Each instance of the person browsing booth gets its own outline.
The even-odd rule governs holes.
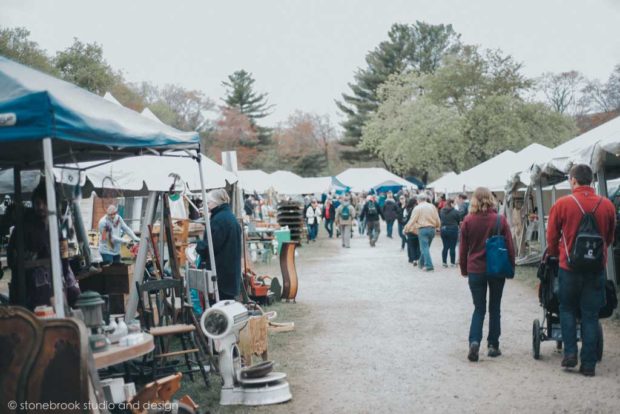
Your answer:
[[[547,250],[548,256],[559,257],[559,280],[560,320],[564,349],[564,355],[561,366],[565,368],[574,368],[577,364],[577,348],[576,319],[579,312],[581,316],[581,333],[582,343],[580,372],[586,376],[595,376],[598,314],[605,301],[605,267],[607,256],[607,249],[614,241],[615,217],[615,209],[611,201],[596,194],[591,186],[593,175],[591,168],[583,163],[572,167],[569,173],[569,183],[573,194],[559,198],[550,210],[547,234],[548,245]]]

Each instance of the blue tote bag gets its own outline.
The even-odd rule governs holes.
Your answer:
[[[514,278],[514,269],[511,263],[504,237],[500,233],[500,214],[497,215],[497,220],[494,234],[486,240],[486,272],[487,276],[499,278]]]

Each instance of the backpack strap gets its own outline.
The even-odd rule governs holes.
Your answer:
[[[583,215],[587,214],[586,213],[581,204],[578,200],[574,195],[575,194],[571,194],[570,196],[575,202],[577,204]],[[603,198],[602,196],[599,196],[599,199],[596,205],[592,211],[591,214],[594,214],[597,209],[602,202]]]
[[[498,212],[496,222],[496,235],[499,236],[500,234],[500,216]]]

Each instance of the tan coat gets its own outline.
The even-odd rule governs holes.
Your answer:
[[[418,234],[419,229],[423,227],[432,227],[439,229],[441,224],[438,212],[436,208],[433,204],[426,202],[419,204],[414,208],[410,219],[404,228],[404,233],[409,233]]]

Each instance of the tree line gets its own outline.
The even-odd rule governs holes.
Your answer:
[[[451,25],[418,22],[411,24],[393,24],[386,39],[365,55],[365,66],[356,70],[346,92],[336,104],[345,117],[339,130],[327,116],[298,111],[274,127],[263,123],[274,107],[266,93],[258,93],[254,76],[244,69],[237,70],[222,81],[226,93],[217,102],[203,92],[172,84],[160,86],[147,82],[128,82],[122,72],[111,67],[104,58],[102,46],[96,43],[84,43],[77,39],[65,49],[51,56],[30,38],[30,32],[24,28],[0,28],[0,54],[78,85],[100,96],[109,91],[124,106],[140,112],[147,106],[162,122],[180,129],[197,131],[200,135],[203,151],[218,161],[221,151],[237,150],[240,169],[260,168],[270,172],[283,167],[305,176],[332,175],[351,165],[381,165],[403,176],[414,175],[425,181],[448,171],[463,171],[508,149],[517,151],[534,142],[553,147],[620,111],[620,65],[616,66],[606,81],[590,80],[578,72],[546,73],[533,80],[523,74],[523,64],[499,50],[489,50],[463,43],[460,36]],[[597,119],[592,113],[604,113]]]
[[[553,147],[593,126],[591,114],[601,112],[611,115],[599,118],[604,120],[620,112],[620,65],[616,66],[606,82],[588,79],[578,72],[546,73],[536,79],[529,79],[522,73],[523,65],[500,50],[485,50],[477,46],[463,44],[451,25],[434,25],[419,21],[413,24],[394,24],[388,32],[388,38],[366,54],[366,65],[355,72],[353,80],[337,105],[345,115],[342,157],[349,160],[376,160],[400,175],[414,175],[425,179],[434,178],[447,171],[461,172],[506,150],[517,151],[534,142]]]
[[[337,155],[337,128],[327,116],[297,111],[289,116],[287,120],[272,128],[262,124],[262,120],[271,113],[274,106],[268,102],[268,94],[257,92],[253,75],[242,68],[231,74],[222,83],[226,94],[217,102],[199,90],[188,89],[176,84],[159,86],[149,82],[129,82],[121,71],[113,69],[105,59],[102,46],[96,43],[83,43],[77,38],[68,47],[52,56],[30,38],[30,32],[24,28],[0,28],[0,54],[11,59],[75,84],[101,96],[109,92],[124,106],[139,112],[147,107],[163,122],[181,130],[195,131],[200,134],[203,152],[220,162],[221,151],[237,150],[240,169],[260,168],[269,171],[285,168],[306,176],[336,174],[340,160]]]

